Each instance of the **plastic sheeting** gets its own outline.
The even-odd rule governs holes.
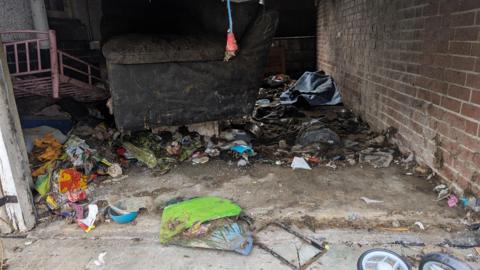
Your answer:
[[[282,104],[292,104],[296,103],[302,99],[307,102],[310,106],[335,105],[342,103],[342,98],[339,90],[335,83],[334,79],[330,76],[317,72],[305,72],[299,79],[292,88],[282,93],[280,100]]]

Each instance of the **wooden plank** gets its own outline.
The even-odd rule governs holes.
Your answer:
[[[0,212],[0,215],[5,214],[2,218],[9,221],[12,229],[18,231],[26,231],[32,229],[36,223],[35,214],[35,210],[30,187],[33,185],[28,163],[28,158],[18,115],[11,81],[3,46],[0,46],[0,176],[1,192],[0,196],[17,196],[18,203],[7,203]]]

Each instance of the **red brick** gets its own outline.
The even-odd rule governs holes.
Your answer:
[[[453,15],[450,16],[449,21],[449,25],[450,27],[467,26],[474,25],[475,23],[475,12],[471,11],[473,12],[459,14]]]
[[[470,96],[471,90],[467,88],[466,88],[451,84],[450,86],[449,84],[448,94],[449,96],[466,101],[470,101]]]
[[[470,179],[467,177],[466,177],[461,173],[460,172],[457,178],[454,182],[456,183],[459,188],[464,190],[470,187],[471,185]]]
[[[472,135],[477,136],[478,132],[478,126],[480,126],[476,123],[468,120],[466,120],[466,132]]]
[[[421,65],[415,64],[406,64],[406,70],[408,73],[419,74],[420,66]],[[480,68],[480,65],[479,66]]]
[[[448,151],[443,147],[442,147],[439,149],[441,154],[443,158],[443,164],[446,165],[452,166],[453,164],[453,158],[450,151]],[[447,140],[443,140],[443,136],[442,138],[442,145],[445,145]]]
[[[435,106],[430,106],[427,111],[431,116],[439,120],[443,120],[446,113],[446,111],[445,111],[439,107]]]
[[[478,137],[471,136],[467,136],[465,133],[464,136],[459,136],[460,139],[462,144],[467,148],[474,152],[480,152],[480,138]]]
[[[445,74],[446,81],[457,84],[461,85],[465,85],[466,77],[467,79],[467,74],[464,72],[452,70],[447,70],[446,69]]]
[[[473,56],[475,56],[480,57],[480,43],[474,43],[473,45],[472,43],[471,54]]]
[[[446,137],[449,133],[449,129],[450,131],[449,125],[443,122],[438,122],[438,127],[437,125],[436,131],[437,129],[439,133],[445,135]]]
[[[462,130],[466,129],[465,128],[465,118],[449,112],[446,112],[443,117],[442,120],[443,120],[452,127],[458,128]],[[455,139],[457,138],[452,138],[452,137],[450,138]]]
[[[459,146],[460,152],[458,156],[459,159],[465,161],[472,161],[473,159],[473,154],[474,154],[471,150],[467,148],[462,145]]]
[[[451,111],[453,111],[459,113],[460,111],[461,106],[461,102],[444,96],[443,98],[442,96],[442,102],[441,106]]]
[[[444,80],[445,76],[444,71],[445,73],[444,68],[440,67],[424,66],[421,69],[421,74],[429,78],[435,79],[438,80]]]
[[[451,61],[451,68],[461,70],[473,71],[474,70],[475,62],[476,59],[472,57],[468,57],[452,56]]]
[[[434,55],[433,58],[433,64],[437,66],[444,67],[449,67],[451,62],[450,56],[448,55]]]
[[[449,52],[453,54],[464,55],[470,55],[472,46],[471,43],[463,42],[450,42],[449,47]]]
[[[410,126],[414,132],[415,132],[421,135],[422,133],[423,135],[423,125],[420,124],[412,120],[410,122]]]
[[[480,105],[480,90],[476,91],[477,90],[473,90],[472,93],[471,102],[475,104]]]
[[[474,152],[473,155],[473,159],[472,159],[474,164],[478,167],[480,168],[480,152]]]
[[[458,11],[460,6],[459,5],[458,1],[439,1],[440,3],[440,14],[449,14]]]
[[[449,49],[449,40],[453,39],[454,38],[450,38],[450,34],[449,32],[439,31],[437,35],[439,35],[444,39],[439,41],[437,37],[438,36],[435,36],[437,39],[428,39],[427,36],[424,40],[426,41],[421,45],[424,45],[420,48],[418,48],[418,51],[423,50],[423,51],[427,51],[433,53],[448,53]],[[453,33],[452,36],[454,36]],[[414,49],[413,47],[412,50]]]
[[[469,87],[475,88],[476,89],[480,89],[480,74],[468,74],[467,77],[466,85]]]
[[[480,1],[476,0],[466,0],[458,1],[448,0],[451,2],[457,2],[459,5],[459,11],[464,11],[468,10],[479,9],[480,7]]]
[[[454,161],[454,166],[459,173],[460,175],[464,177],[466,182],[470,182],[469,181],[474,172],[474,169],[469,166],[468,162],[467,161],[458,159]]]
[[[439,1],[428,1],[427,7],[426,5],[423,10],[423,15],[426,16],[430,16],[437,15],[439,10]]]
[[[440,105],[441,101],[441,96],[435,93],[422,89],[418,89],[417,94],[417,98],[431,102],[437,105]]]
[[[478,39],[480,27],[476,26],[475,27],[459,28],[455,29],[455,40],[458,41],[477,41]]]
[[[462,108],[461,113],[466,116],[474,119],[478,121],[480,121],[480,106],[475,106],[470,104],[464,103],[462,106]]]
[[[480,153],[476,159],[474,153],[480,152],[480,0],[401,0],[391,1],[395,6],[391,9],[389,1],[319,1],[318,8],[317,68],[323,68],[333,76],[343,91],[345,104],[355,110],[362,112],[363,117],[377,130],[390,126],[398,128],[397,138],[400,145],[415,152],[420,158],[431,160],[432,143],[427,146],[424,141],[431,140],[431,135],[436,134],[445,145],[437,147],[445,159],[445,168],[438,170],[441,176],[463,187],[471,186],[473,169],[480,168]],[[364,19],[380,10],[385,13],[386,24],[380,28],[371,30],[375,19]],[[364,89],[371,89],[369,96],[362,94]],[[480,171],[478,185],[474,185],[480,194]],[[338,29],[342,29],[342,35],[337,36]]]

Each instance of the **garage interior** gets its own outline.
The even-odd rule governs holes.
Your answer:
[[[359,256],[369,249],[381,248],[397,252],[405,262],[420,270],[428,253],[439,252],[453,256],[474,269],[480,269],[480,2],[476,0],[298,0],[202,0],[5,0],[0,3],[1,68],[0,161],[1,200],[0,225],[3,258],[0,269],[346,269],[376,269],[358,267]],[[196,200],[220,198],[241,208],[241,213],[197,221],[167,243],[164,233],[180,226],[178,219],[166,224],[167,209]],[[244,239],[252,239],[247,257],[241,255],[247,247],[219,247],[204,239],[223,227],[236,225]],[[134,218],[123,224],[128,208],[119,202],[135,205]],[[398,263],[392,269],[405,269]]]

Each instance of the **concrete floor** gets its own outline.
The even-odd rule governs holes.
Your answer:
[[[129,177],[118,182],[105,183],[96,188],[93,198],[114,200],[120,198],[133,197],[146,201],[148,210],[138,217],[135,224],[122,225],[110,223],[103,223],[90,233],[85,233],[75,224],[66,224],[63,220],[40,225],[25,238],[2,238],[9,269],[291,269],[269,254],[256,246],[250,256],[241,256],[234,253],[160,245],[158,240],[161,212],[156,208],[164,202],[179,196],[184,197],[210,195],[225,197],[237,202],[255,221],[254,226],[257,231],[270,221],[280,221],[287,224],[304,235],[316,239],[325,238],[331,249],[307,269],[355,269],[357,258],[364,250],[375,247],[385,247],[398,251],[415,263],[421,254],[435,249],[446,240],[464,243],[480,236],[466,232],[460,220],[465,217],[463,211],[448,208],[445,201],[436,203],[432,183],[420,178],[404,175],[397,166],[384,169],[363,168],[358,166],[335,169],[320,167],[310,171],[293,171],[288,168],[258,164],[246,169],[240,169],[223,161],[212,161],[203,165],[182,164],[164,176],[156,176],[148,170],[135,169],[129,172]],[[469,254],[477,255],[473,249],[442,248],[465,260]],[[385,203],[368,205],[359,199],[363,197],[384,201]],[[410,228],[405,232],[392,232],[393,225]],[[412,225],[418,220],[427,228],[423,231]],[[98,255],[106,251],[103,263],[98,260]],[[410,246],[412,242],[423,246]],[[284,246],[292,244],[286,240]]]

